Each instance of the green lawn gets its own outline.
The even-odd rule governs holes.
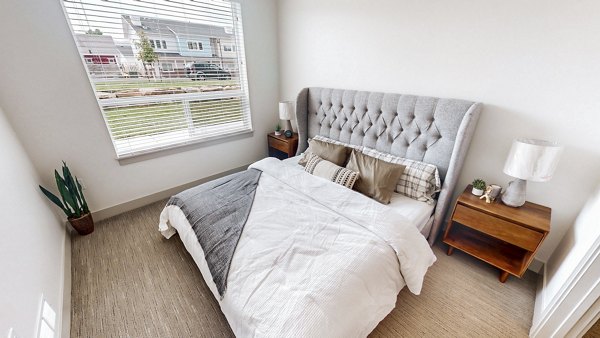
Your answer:
[[[182,102],[166,103],[108,108],[104,109],[107,122],[115,139],[123,139],[140,136],[154,135],[188,128]],[[193,123],[195,127],[201,127],[233,122],[242,121],[243,115],[241,99],[237,98],[223,99],[196,101],[190,101],[190,109]]]
[[[239,80],[216,80],[194,81],[190,79],[182,79],[165,79],[161,80],[135,79],[121,80],[98,82],[95,83],[95,87],[97,91],[108,92],[115,92],[125,90],[133,90],[141,88],[163,88],[186,87],[226,86],[239,86]]]

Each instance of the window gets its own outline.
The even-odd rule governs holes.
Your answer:
[[[118,158],[125,158],[159,150],[234,135],[252,130],[247,78],[243,47],[243,34],[239,2],[232,1],[210,0],[180,0],[176,2],[164,0],[61,0],[77,44],[79,34],[85,34],[88,30],[101,29],[104,36],[111,36],[102,42],[102,50],[116,50],[116,46],[131,46],[134,55],[117,58],[112,55],[81,55],[84,62]],[[235,57],[207,56],[201,60],[184,49],[179,53],[169,53],[168,61],[145,46],[163,50],[167,48],[165,40],[158,40],[149,35],[168,31],[186,43],[189,50],[202,50],[204,45],[200,41],[223,39],[234,42],[241,52]],[[115,67],[96,67],[95,63],[117,63],[122,72],[115,72]],[[196,64],[213,64],[213,70],[204,72]],[[78,45],[80,52],[88,49]],[[175,64],[186,65],[176,69]]]
[[[174,71],[174,67],[173,63],[167,62],[163,62],[162,64],[161,62],[161,67],[164,72],[172,72]]]

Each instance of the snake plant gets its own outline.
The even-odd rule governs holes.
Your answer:
[[[65,162],[63,160],[62,172],[63,176],[61,176],[57,170],[54,171],[56,182],[61,198],[60,198],[40,185],[41,191],[46,195],[48,199],[61,208],[68,218],[78,218],[90,212],[82,191],[82,187],[78,179],[72,175]]]

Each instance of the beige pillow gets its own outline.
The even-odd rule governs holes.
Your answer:
[[[336,165],[313,154],[308,154],[308,160],[305,167],[305,171],[316,176],[325,178],[333,182],[344,186],[351,189],[360,175],[356,172]]]
[[[383,204],[389,204],[396,185],[405,168],[403,165],[385,162],[376,158],[365,155],[355,150],[351,153],[349,161],[346,168],[359,173],[359,178],[353,188],[367,196],[372,198]]]
[[[323,159],[333,163],[339,166],[343,166],[346,162],[347,157],[348,155],[346,147],[342,145],[334,144],[313,139],[309,141],[309,147],[305,152],[303,156],[298,162],[298,164],[305,166],[309,158],[308,154],[314,154],[318,156]]]

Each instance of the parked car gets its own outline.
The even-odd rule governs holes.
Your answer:
[[[232,78],[231,73],[214,64],[208,63],[191,63],[185,66],[186,72],[186,76],[194,80],[202,80],[211,79],[228,80]]]

